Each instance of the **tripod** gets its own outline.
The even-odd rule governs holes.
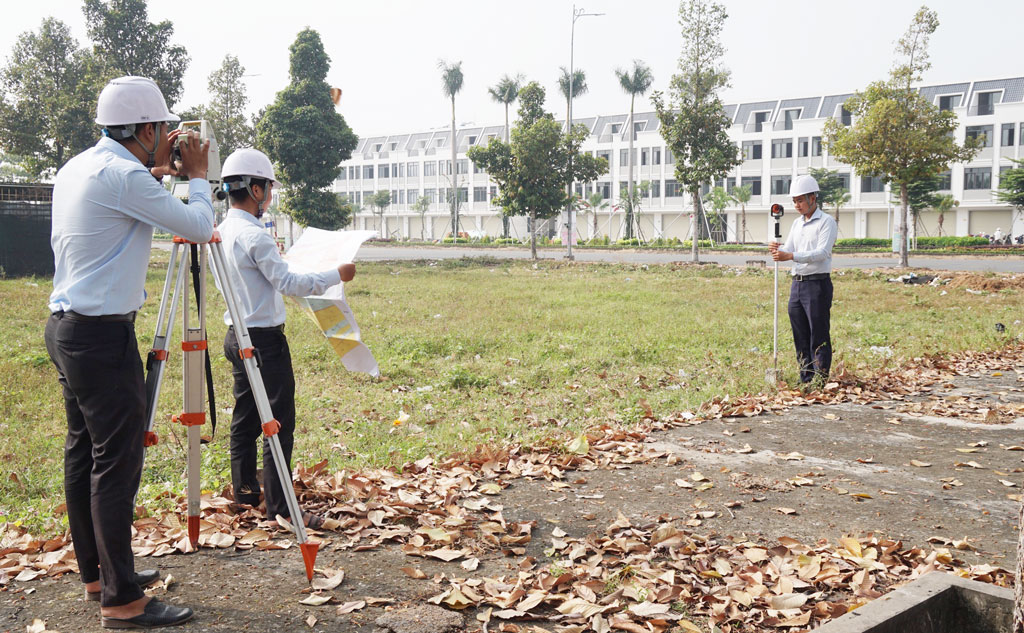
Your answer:
[[[281,424],[274,418],[260,371],[258,353],[253,347],[227,268],[219,234],[215,232],[209,244],[195,244],[175,236],[163,288],[152,350],[147,361],[147,429],[144,442],[147,447],[155,445],[158,439],[154,429],[157,402],[167,361],[172,325],[180,300],[183,304],[183,413],[173,416],[172,420],[187,427],[187,525],[189,539],[194,548],[198,544],[200,521],[200,429],[206,417],[203,395],[204,360],[208,364],[206,330],[206,270],[208,258],[212,258],[212,270],[230,314],[242,359],[258,410],[264,434],[268,437],[277,473],[283,489],[291,520],[304,561],[307,578],[311,579],[319,544],[308,540],[300,509],[292,484],[292,480],[277,433]],[[186,258],[180,249],[189,246],[198,322],[193,325],[186,279]]]

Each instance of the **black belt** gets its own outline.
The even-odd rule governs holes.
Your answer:
[[[284,332],[285,324],[279,324],[281,325],[266,327],[247,327],[248,332]],[[233,325],[229,326],[229,330],[234,330]]]
[[[816,273],[818,274],[801,275],[797,274],[793,275],[793,279],[798,282],[828,279],[830,278],[830,273]]]
[[[71,321],[86,322],[125,322],[134,323],[136,316],[136,311],[124,314],[99,315],[97,316],[83,315],[73,311],[58,311],[51,314],[60,319],[67,319]]]

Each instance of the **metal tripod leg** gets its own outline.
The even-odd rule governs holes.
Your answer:
[[[172,247],[168,268],[160,302],[153,347],[147,358],[146,395],[147,399],[145,447],[157,445],[158,438],[154,430],[157,403],[166,364],[172,324],[175,316],[179,298],[184,289],[185,275],[185,267],[182,263],[179,269],[179,254],[183,244],[175,242]],[[173,293],[171,294],[171,279],[175,279]]]
[[[198,545],[199,531],[201,485],[200,478],[201,456],[201,427],[205,422],[206,417],[204,393],[204,363],[207,346],[205,320],[205,272],[207,255],[206,248],[192,243],[189,247],[191,258],[191,265],[199,267],[199,300],[196,309],[198,323],[193,327],[189,293],[184,292],[182,343],[183,357],[183,412],[172,419],[187,428],[187,524],[189,539],[194,548]],[[182,271],[186,264],[182,260]]]
[[[238,305],[237,296],[225,263],[222,244],[217,234],[209,244],[213,272],[224,297],[233,326],[241,356],[259,414],[264,434],[267,436],[290,516],[303,557],[308,579],[312,579],[318,544],[308,541],[300,507],[295,494],[290,471],[277,434],[281,426],[273,415],[246,324]]]

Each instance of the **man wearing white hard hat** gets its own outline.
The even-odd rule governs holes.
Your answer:
[[[224,162],[222,176],[232,206],[219,229],[224,248],[226,268],[238,296],[239,304],[253,344],[259,355],[261,375],[274,417],[280,424],[278,436],[287,465],[284,469],[290,473],[295,424],[294,377],[288,344],[284,331],[286,313],[282,295],[297,296],[318,295],[342,281],[350,281],[355,273],[354,265],[349,263],[319,273],[299,274],[291,271],[281,257],[276,242],[259,220],[271,198],[272,187],[278,186],[270,160],[263,152],[249,148],[236,150]],[[262,483],[257,476],[257,442],[262,433],[261,421],[254,397],[241,357],[230,314],[225,311],[224,320],[229,327],[224,343],[225,356],[232,365],[235,402],[232,418],[230,444],[233,491],[236,503],[258,507]],[[262,490],[268,519],[289,514],[268,439],[264,437]],[[304,511],[303,518],[307,527],[320,528],[324,523],[322,517]]]
[[[801,217],[795,220],[784,246],[774,241],[769,247],[775,261],[793,261],[792,280],[788,309],[799,366],[800,383],[809,383],[816,379],[825,380],[829,374],[832,357],[832,346],[830,336],[830,312],[833,295],[833,285],[830,277],[833,247],[836,240],[838,227],[835,219],[821,210],[818,202],[819,186],[811,175],[801,175],[792,182],[790,192],[794,205]]]
[[[146,405],[143,372],[133,321],[145,298],[144,288],[154,227],[196,242],[210,241],[213,230],[213,210],[206,178],[208,145],[192,134],[181,139],[181,167],[171,165],[170,150],[179,132],[168,132],[168,124],[180,119],[169,111],[155,82],[141,77],[122,77],[109,82],[98,98],[96,123],[102,127],[103,137],[91,148],[72,158],[57,172],[53,192],[51,243],[56,261],[45,340],[63,390],[68,427],[65,448],[65,491],[69,525],[87,599],[100,601],[102,625],[109,628],[143,628],[178,624],[192,618],[192,609],[176,607],[145,596],[141,587],[158,579],[156,570],[135,573],[131,537],[135,498],[141,478]],[[188,204],[180,201],[161,185],[161,176],[178,173],[190,177]]]

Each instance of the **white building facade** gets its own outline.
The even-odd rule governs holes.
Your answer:
[[[830,118],[851,122],[842,105],[851,93],[728,105],[726,110],[733,123],[729,135],[742,153],[743,161],[718,186],[750,185],[754,195],[746,206],[747,230],[744,242],[769,241],[774,228],[767,209],[776,201],[791,209],[788,191],[791,180],[811,168],[823,167],[840,171],[850,193],[850,201],[842,207],[839,216],[840,238],[890,238],[898,221],[893,193],[878,178],[865,177],[830,156],[821,141],[824,122]],[[359,206],[352,228],[376,230],[390,238],[437,240],[451,233],[450,204],[445,202],[452,184],[450,130],[361,138],[351,159],[344,162],[334,190]],[[968,136],[984,137],[983,148],[971,162],[953,165],[945,175],[943,193],[951,193],[961,204],[945,216],[940,232],[945,235],[993,234],[997,229],[1016,236],[1024,233],[1024,217],[995,198],[1001,172],[1013,166],[1010,159],[1024,158],[1024,77],[921,87],[920,92],[939,108],[955,111],[959,124],[954,136],[961,143]],[[635,114],[634,181],[651,183],[639,217],[641,235],[647,240],[659,237],[687,239],[691,231],[691,200],[675,180],[673,158],[660,134],[658,120],[653,111]],[[576,119],[591,131],[582,150],[608,159],[610,171],[595,182],[575,185],[584,198],[598,190],[609,204],[598,213],[578,213],[575,230],[580,240],[607,236],[613,241],[624,235],[624,215],[618,207],[628,179],[628,114]],[[492,201],[498,186],[465,157],[470,146],[487,144],[492,137],[504,138],[504,126],[460,128],[457,132],[457,180],[460,193],[460,232],[498,237],[502,234],[501,211]],[[739,241],[740,207],[734,204],[725,210],[727,241]],[[919,236],[940,234],[939,218],[935,212],[924,212],[916,229]],[[391,203],[381,215],[375,214],[368,197],[383,189],[391,192]],[[511,236],[526,237],[525,218],[513,218]],[[413,207],[422,195],[431,202],[424,214]],[[559,219],[537,229],[554,236]],[[787,228],[796,215],[791,212],[782,221]]]

